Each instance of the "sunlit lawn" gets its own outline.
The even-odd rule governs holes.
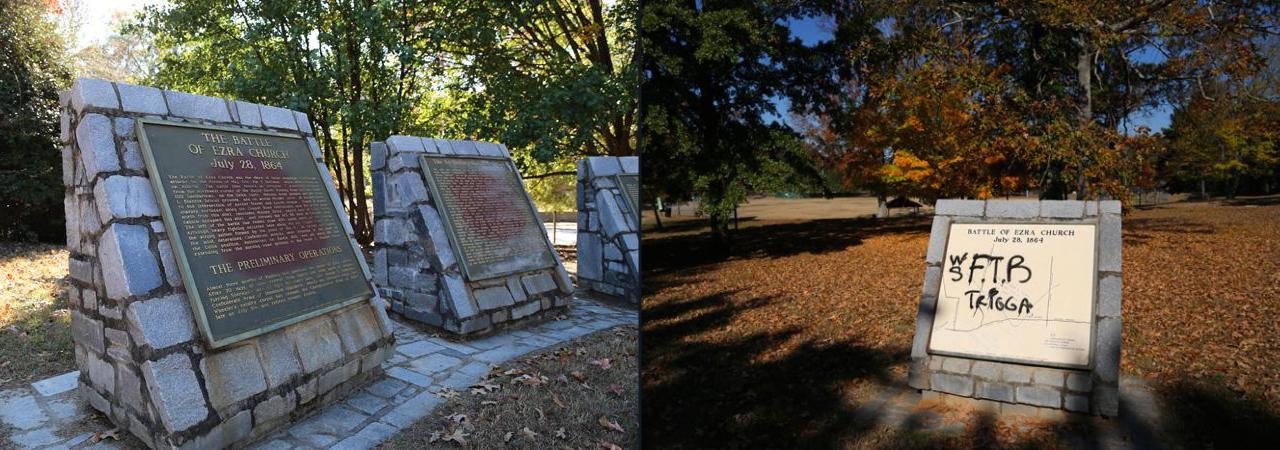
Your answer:
[[[0,244],[0,386],[7,388],[19,387],[44,378],[74,370],[74,363],[67,296],[64,289],[68,275],[68,253],[60,246],[6,242]]]

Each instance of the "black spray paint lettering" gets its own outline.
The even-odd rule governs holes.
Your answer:
[[[1009,256],[1004,272],[1004,279],[1000,278],[1000,266],[1006,257],[984,254],[974,254],[972,260],[969,260],[967,283],[972,284],[978,271],[988,267],[986,263],[990,263],[991,273],[991,282],[1003,284],[1013,280],[1015,272],[1023,276],[1018,282],[1025,283],[1032,278],[1032,270],[1024,264],[1026,259],[1020,255]],[[951,265],[947,271],[953,275],[952,281],[960,281],[965,279],[963,266],[970,256],[967,252],[959,256],[951,255],[950,259]]]
[[[986,308],[1001,311],[1015,311],[1020,316],[1024,314],[1030,314],[1033,307],[1028,298],[1023,298],[1019,301],[1012,297],[1000,297],[998,288],[990,288],[986,295],[981,295],[981,291],[977,290],[970,290],[965,292],[969,299],[969,305],[970,309]]]
[[[1033,271],[1025,265],[1025,258],[1021,255],[1013,255],[1008,257],[985,254],[974,254],[971,259],[969,252],[959,255],[952,255],[948,257],[950,264],[948,271],[953,282],[964,281],[971,286],[976,282],[980,284],[987,282],[985,275],[975,279],[985,269],[990,268],[990,282],[1001,285],[1016,281],[1021,284],[1031,280]],[[1019,315],[1030,314],[1034,305],[1026,298],[1002,297],[998,288],[990,287],[985,294],[979,289],[966,290],[970,309],[994,309],[998,311],[1012,311]],[[1015,280],[1015,275],[1021,276]],[[1002,262],[1004,266],[1001,272]]]

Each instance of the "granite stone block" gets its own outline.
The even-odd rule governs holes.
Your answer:
[[[1039,202],[1032,200],[988,200],[986,207],[986,217],[993,218],[1003,218],[1022,219],[1031,218],[1037,216],[1039,212]]]
[[[202,394],[202,390],[188,356],[181,353],[174,353],[154,361],[148,361],[143,364],[143,372],[152,402],[159,413],[161,422],[169,433],[185,430],[201,422],[208,416],[206,407],[207,403]]]
[[[82,117],[76,128],[76,138],[86,176],[90,178],[96,177],[99,173],[103,173],[119,171],[121,167],[118,158],[114,138],[114,130],[111,120],[105,116],[91,113]]]
[[[294,116],[294,111],[288,109],[265,105],[260,105],[260,111],[261,119],[264,127],[297,131],[297,122]]]
[[[221,410],[266,390],[267,386],[265,377],[255,345],[249,344],[221,349],[208,354],[203,361],[205,385],[212,403],[216,409]]]
[[[89,108],[119,109],[120,105],[116,91],[111,82],[89,78],[78,78],[69,90],[71,108],[77,111],[82,111]]]
[[[191,312],[191,307],[184,294],[174,294],[168,296],[154,299],[132,302],[128,305],[126,316],[129,326],[129,331],[135,342],[157,350],[189,342],[195,339],[194,317]]]
[[[169,112],[162,91],[156,88],[122,83],[115,83],[116,87],[119,93],[122,109],[126,111],[145,114],[165,115]]]
[[[235,101],[236,107],[238,114],[238,121],[240,124],[252,127],[263,127],[260,105],[242,101]]]
[[[218,122],[231,122],[230,112],[224,99],[172,91],[164,91],[164,95],[169,107],[171,115],[188,118],[208,120]]]
[[[984,213],[985,201],[979,200],[945,199],[940,199],[936,202],[934,210],[937,215],[981,217]]]
[[[162,278],[157,258],[149,250],[149,226],[114,223],[103,234],[99,257],[101,262],[107,295],[113,299],[122,299],[132,296],[144,295],[151,290],[161,286]]]
[[[1037,386],[1019,386],[1016,390],[1016,402],[1044,407],[1057,408],[1061,408],[1061,394],[1059,390],[1053,388]]]

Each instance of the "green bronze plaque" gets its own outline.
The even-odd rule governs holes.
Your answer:
[[[422,155],[421,160],[424,175],[431,191],[433,201],[440,213],[453,250],[467,279],[480,280],[555,266],[557,262],[544,228],[512,162],[505,158]]]
[[[331,195],[305,140],[296,135],[223,127],[203,126],[139,118],[136,127],[149,176],[195,318],[206,341],[215,348],[271,331],[370,297],[372,292]]]
[[[615,181],[621,190],[627,207],[631,213],[631,217],[635,218],[639,218],[640,198],[639,176],[635,174],[619,174],[615,176]]]

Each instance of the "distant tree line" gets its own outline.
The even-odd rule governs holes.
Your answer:
[[[812,0],[685,1],[659,0],[645,3],[640,27],[646,79],[642,86],[645,187],[649,194],[677,200],[697,196],[715,237],[725,238],[732,209],[750,192],[770,191],[770,184],[791,183],[801,190],[866,190],[884,199],[891,196],[988,198],[1033,191],[1045,198],[1127,198],[1133,189],[1206,187],[1206,193],[1264,192],[1273,189],[1277,179],[1275,136],[1277,5],[1268,1],[1210,2],[1072,0],[1053,2],[988,1]],[[1158,134],[1132,124],[1133,116],[1160,107],[1175,108],[1171,129]],[[818,20],[832,38],[809,46],[790,33],[787,22],[801,19]],[[778,99],[787,99],[788,111],[773,111]],[[780,125],[774,114],[785,114],[789,127]]]

